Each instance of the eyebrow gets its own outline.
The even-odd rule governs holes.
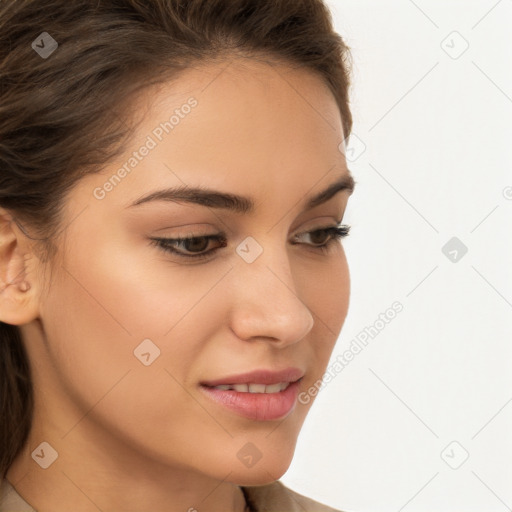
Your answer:
[[[248,214],[253,212],[255,207],[255,203],[250,197],[242,196],[201,187],[190,187],[185,185],[178,187],[165,189],[154,192],[140,198],[130,205],[129,208],[150,202],[157,201],[166,201],[182,203],[189,203],[212,208],[223,209],[240,214]],[[342,191],[348,191],[349,195],[353,193],[356,183],[352,175],[349,171],[321,192],[309,198],[305,205],[304,210],[310,210],[326,202]]]

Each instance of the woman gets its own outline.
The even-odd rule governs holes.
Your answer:
[[[4,0],[0,5],[0,112],[0,328],[0,466],[2,473],[0,511],[202,511],[333,511],[286,488],[279,480],[291,463],[298,434],[314,399],[348,309],[350,287],[348,266],[340,239],[349,233],[342,220],[354,184],[341,149],[350,132],[348,48],[334,31],[329,11],[320,0],[108,0],[74,3],[67,0]]]

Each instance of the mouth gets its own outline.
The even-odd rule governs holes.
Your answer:
[[[211,387],[214,389],[218,389],[223,391],[227,391],[232,390],[242,393],[265,393],[272,394],[281,392],[288,388],[291,383],[289,382],[282,382],[280,383],[267,385],[259,383],[239,384],[223,384],[216,386]]]
[[[200,384],[201,391],[218,406],[236,414],[255,421],[269,421],[282,419],[290,414],[295,407],[300,383],[305,373],[297,368],[289,368],[281,371],[258,370],[247,373],[204,382]]]

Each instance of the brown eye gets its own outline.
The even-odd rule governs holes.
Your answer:
[[[319,230],[310,233],[311,239],[313,244],[318,245],[322,245],[328,241],[332,235],[326,230]]]
[[[192,237],[168,238],[154,238],[150,240],[152,244],[167,252],[171,253],[185,259],[203,258],[207,258],[218,249],[227,245],[227,241],[224,234],[217,235],[213,235]],[[217,247],[207,250],[209,246],[210,242],[217,242]]]
[[[349,234],[350,226],[344,225],[339,226],[333,226],[302,233],[295,236],[295,240],[296,240],[303,236],[309,236],[311,240],[310,245],[320,248],[324,248]]]
[[[183,241],[183,245],[187,252],[201,252],[205,251],[208,247],[210,240],[208,237],[198,237],[196,238],[191,238]]]

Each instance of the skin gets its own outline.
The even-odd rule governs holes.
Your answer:
[[[198,510],[242,512],[245,503],[239,485],[260,485],[279,479],[290,466],[300,429],[312,404],[297,404],[286,418],[275,421],[252,421],[211,402],[199,389],[199,382],[255,369],[297,367],[306,372],[299,389],[307,390],[324,372],[348,311],[350,288],[349,271],[342,243],[336,242],[324,254],[306,234],[293,246],[292,235],[341,223],[350,193],[345,190],[311,211],[302,210],[306,200],[349,172],[339,145],[345,139],[335,99],[321,79],[311,72],[275,63],[237,58],[187,71],[178,81],[145,90],[129,108],[141,119],[126,152],[100,172],[86,176],[69,192],[62,214],[63,233],[55,243],[59,251],[50,274],[32,243],[3,210],[0,245],[2,279],[10,284],[1,295],[0,320],[20,326],[33,371],[35,413],[29,441],[8,471],[7,478],[25,500],[40,511],[67,511],[71,502],[75,511],[177,511]],[[204,186],[253,198],[256,208],[252,214],[240,214],[201,206],[157,201],[131,208],[130,204],[150,192],[180,185]],[[144,142],[151,131],[193,95],[199,103],[102,201],[92,195]],[[150,244],[149,237],[214,235],[225,230],[229,244],[207,260],[191,263]],[[45,470],[35,463],[30,453],[44,440],[58,452],[57,460]],[[162,351],[150,366],[144,366],[132,352],[147,337]],[[263,253],[249,265],[234,250],[249,235],[263,247]],[[249,469],[236,455],[250,441],[263,457]],[[24,292],[23,281],[31,286]]]

